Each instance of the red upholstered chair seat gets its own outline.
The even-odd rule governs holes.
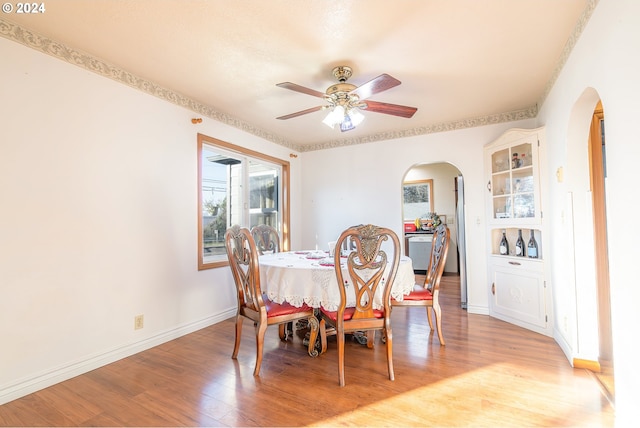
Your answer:
[[[267,312],[267,318],[275,317],[285,315],[294,314],[307,311],[312,310],[309,306],[303,303],[302,307],[297,307],[293,306],[287,302],[283,302],[282,304],[279,304],[270,300],[266,297],[263,297],[263,301],[264,301]]]
[[[416,284],[410,294],[404,296],[402,300],[409,301],[433,300],[433,295],[429,290],[418,284]]]
[[[346,308],[343,316],[344,322],[352,319],[355,312],[355,308],[351,307],[352,308]],[[334,321],[337,320],[337,311],[328,311],[323,308],[321,308],[322,313],[326,315],[330,319]],[[384,318],[384,312],[380,310],[374,310],[374,318]]]

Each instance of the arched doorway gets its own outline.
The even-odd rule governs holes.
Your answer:
[[[460,282],[461,308],[467,308],[465,237],[464,228],[464,189],[462,173],[456,166],[446,162],[415,164],[405,172],[403,183],[418,183],[429,182],[431,200],[427,206],[429,211],[435,212],[447,225],[451,232],[451,240],[444,275],[459,275]],[[409,240],[417,237],[413,232],[411,225],[415,223],[416,217],[427,213],[425,208],[425,213],[416,214],[413,210],[409,213],[405,204],[403,202],[403,220],[405,224],[404,231],[405,253],[411,258]],[[417,243],[412,248],[419,248]]]
[[[596,268],[598,319],[599,355],[600,370],[598,376],[613,400],[614,391],[615,393],[613,370],[613,346],[611,324],[610,294],[607,229],[606,222],[606,190],[605,186],[606,178],[605,119],[602,103],[598,102],[593,114],[589,138],[590,170],[591,189],[593,196],[592,201],[593,215],[595,264]]]
[[[574,104],[568,128],[566,182],[569,204],[567,208],[570,215],[570,234],[566,237],[571,240],[573,249],[575,299],[575,335],[572,342],[574,367],[589,369],[596,374],[612,402],[614,397],[613,366],[613,348],[610,315],[607,228],[605,187],[606,175],[605,128],[604,123],[605,113],[598,93],[592,88],[587,88]]]

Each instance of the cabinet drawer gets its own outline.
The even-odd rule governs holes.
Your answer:
[[[544,270],[543,265],[543,261],[540,259],[534,259],[523,257],[518,257],[500,256],[492,255],[490,258],[490,264],[492,267],[525,270],[530,272],[543,273]]]

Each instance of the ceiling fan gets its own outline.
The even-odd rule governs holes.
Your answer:
[[[370,96],[400,85],[400,81],[387,74],[383,74],[358,87],[346,82],[352,75],[352,68],[345,66],[338,66],[333,69],[332,74],[340,82],[331,86],[324,93],[289,82],[278,83],[276,86],[324,99],[328,104],[314,107],[279,117],[276,119],[285,120],[317,111],[331,109],[330,113],[322,122],[333,128],[339,125],[342,132],[353,129],[365,118],[359,111],[363,110],[392,115],[407,118],[411,118],[418,108],[368,100]]]

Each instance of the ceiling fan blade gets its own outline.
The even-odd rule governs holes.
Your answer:
[[[276,119],[284,120],[300,116],[306,114],[321,110],[325,107],[323,106],[318,106],[316,107],[310,108],[305,110],[278,117]]]
[[[400,81],[387,74],[383,74],[362,85],[350,92],[350,95],[353,94],[357,95],[361,100],[363,100],[373,95],[397,86],[401,84]]]
[[[367,100],[363,103],[367,105],[363,109],[374,112],[388,114],[402,117],[407,118],[411,118],[417,110],[417,108],[400,105],[386,103]]]
[[[302,86],[294,83],[288,82],[284,82],[282,83],[276,84],[276,86],[287,89],[302,93],[321,98],[325,98],[325,94],[321,92],[308,88]]]

